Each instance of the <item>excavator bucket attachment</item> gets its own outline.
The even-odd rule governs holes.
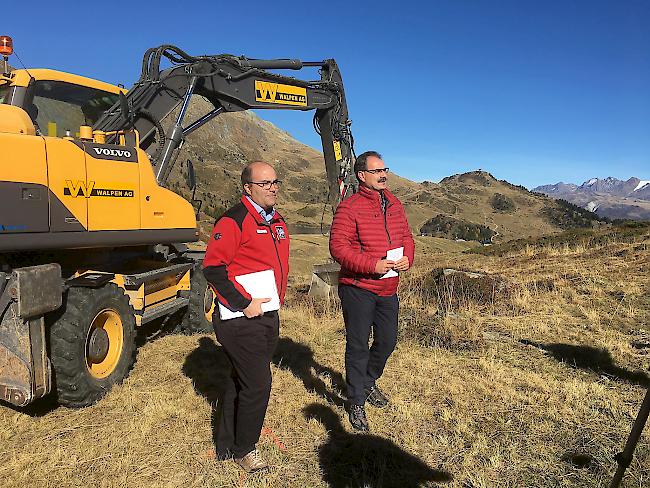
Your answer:
[[[60,267],[56,263],[38,266],[15,269],[10,277],[2,276],[0,281],[4,287],[0,296],[0,399],[18,406],[24,406],[49,392],[51,388],[51,370],[46,351],[44,313],[60,308],[62,301],[62,284]]]
[[[45,355],[43,327],[41,323],[43,319],[26,323],[16,315],[13,304],[4,316],[0,325],[0,399],[18,406],[25,406],[37,397],[42,396],[49,391],[49,367],[45,368],[41,367],[36,379],[34,376],[33,353],[38,349],[37,358],[43,366],[48,363]],[[33,347],[34,343],[42,346]],[[38,381],[39,387],[34,387]]]

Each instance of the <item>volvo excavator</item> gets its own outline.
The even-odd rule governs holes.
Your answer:
[[[135,360],[136,329],[180,317],[187,330],[200,330],[210,322],[215,299],[200,270],[204,247],[200,246],[195,205],[165,186],[185,137],[220,114],[251,109],[315,110],[314,125],[321,137],[331,207],[355,189],[352,168],[354,157],[353,142],[341,75],[334,59],[307,62],[294,59],[263,60],[225,54],[193,56],[170,44],[150,49],[144,54],[140,78],[130,89],[63,72],[46,69],[12,69],[7,62],[13,51],[12,38],[0,36],[0,195],[0,401],[23,407],[54,390],[60,404],[78,408],[93,404],[127,376]],[[186,121],[188,105],[196,95],[210,101],[210,110],[196,120]],[[317,67],[320,78],[310,82],[279,73]],[[192,163],[187,163],[187,183],[192,191],[196,186]]]

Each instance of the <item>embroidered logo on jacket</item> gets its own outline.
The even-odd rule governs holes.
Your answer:
[[[215,233],[214,235],[214,239],[216,240],[220,240],[222,236],[222,234],[220,233]]]
[[[280,239],[286,239],[286,236],[284,228],[281,226],[276,226],[276,232],[279,240]]]

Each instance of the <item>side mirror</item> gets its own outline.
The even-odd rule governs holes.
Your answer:
[[[197,220],[199,216],[202,204],[202,200],[195,199],[196,187],[196,180],[195,173],[192,161],[188,159],[186,162],[186,171],[185,175],[187,184],[192,193],[191,199],[193,207],[196,204],[196,212]]]
[[[193,191],[196,189],[196,180],[195,173],[192,161],[188,159],[186,165],[186,181],[189,188]]]
[[[126,122],[130,121],[131,117],[130,116],[130,110],[129,108],[127,99],[123,92],[120,92],[119,95],[120,107],[121,115],[125,122]]]

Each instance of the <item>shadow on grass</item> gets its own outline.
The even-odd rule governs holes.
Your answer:
[[[365,487],[401,488],[416,488],[427,482],[446,483],[452,481],[452,475],[445,471],[433,469],[421,460],[398,447],[394,442],[372,434],[352,434],[345,430],[338,415],[331,407],[314,403],[303,409],[304,418],[317,420],[329,431],[329,439],[319,449],[319,459],[324,481],[332,488]]]
[[[331,403],[341,407],[345,406],[345,401],[339,392],[346,391],[346,385],[342,374],[328,367],[322,365],[315,360],[313,350],[308,346],[283,337],[279,339],[272,361],[278,368],[290,371],[294,376],[302,381],[306,390],[315,392],[324,399]],[[333,388],[329,388],[320,376],[325,376],[330,378]]]
[[[54,411],[60,408],[65,408],[60,406],[56,398],[56,392],[52,392],[43,397],[35,400],[24,407],[19,407],[7,402],[0,400],[0,408],[7,408],[19,413],[27,415],[33,418],[39,418],[45,416]]]
[[[230,363],[222,347],[217,345],[213,339],[203,336],[199,341],[199,346],[186,357],[182,370],[185,375],[192,380],[195,391],[206,399],[212,407],[211,421],[213,440],[216,447],[216,430],[220,413],[218,405],[223,394],[227,378],[231,373]]]
[[[522,339],[519,342],[525,345],[529,345],[543,350],[547,352],[558,361],[563,362],[573,367],[588,370],[600,375],[604,375],[633,384],[647,388],[650,387],[650,379],[643,371],[632,371],[616,365],[613,360],[609,351],[589,346],[556,343],[544,344]]]

